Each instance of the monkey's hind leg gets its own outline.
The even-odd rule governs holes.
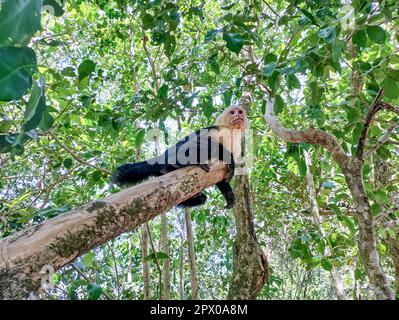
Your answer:
[[[194,207],[199,206],[205,203],[207,199],[206,195],[204,193],[200,193],[186,200],[178,205],[179,207],[186,208]]]
[[[222,181],[216,184],[216,185],[224,197],[226,201],[226,204],[225,209],[230,209],[234,207],[235,203],[235,196],[230,185],[227,181]]]

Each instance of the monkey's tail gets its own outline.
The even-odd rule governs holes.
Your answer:
[[[156,176],[160,174],[160,170],[159,166],[155,163],[156,164],[150,164],[144,160],[143,162],[131,163],[125,164],[118,167],[114,172],[110,180],[111,183],[114,183],[120,186],[137,183],[142,181],[146,179],[151,176]]]

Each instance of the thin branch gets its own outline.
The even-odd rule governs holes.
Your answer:
[[[391,143],[390,138],[390,137],[395,130],[399,128],[399,124],[395,124],[388,128],[386,133],[378,140],[376,144],[369,149],[364,153],[364,158],[367,158],[376,151],[382,146],[386,143]]]
[[[95,284],[95,282],[87,276],[73,263],[71,263],[70,266],[83,278],[87,281],[91,283],[91,284]],[[111,300],[115,300],[115,297],[111,294],[106,291],[102,287],[102,293],[107,299]]]
[[[66,146],[60,142],[60,140],[55,136],[53,132],[49,131],[48,130],[48,134],[59,144],[59,146],[72,156],[74,159],[80,163],[85,165],[96,169],[99,171],[108,175],[110,175],[113,173],[112,172],[108,170],[92,164],[82,159]]]
[[[359,140],[357,149],[356,156],[359,160],[363,160],[364,152],[365,147],[367,138],[368,131],[376,114],[381,110],[383,109],[383,106],[379,103],[383,96],[383,89],[380,89],[373,103],[370,108],[365,121]]]
[[[153,241],[151,232],[149,227],[149,223],[146,223],[147,232],[149,236],[150,243],[154,256],[154,260],[158,270],[159,276],[159,300],[162,300],[162,269],[159,263],[156,253],[155,247]]]

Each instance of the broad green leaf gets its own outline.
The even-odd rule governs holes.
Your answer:
[[[0,46],[19,45],[27,45],[33,36],[41,27],[40,23],[41,17],[41,8],[42,4],[41,0],[2,0],[0,3]]]
[[[165,53],[167,57],[172,57],[170,56],[174,53],[176,46],[176,39],[174,35],[169,35],[164,45]]]
[[[93,61],[89,60],[84,60],[80,65],[78,69],[79,76],[79,80],[83,80],[85,78],[90,76],[95,70],[96,65]]]
[[[169,85],[164,84],[159,88],[158,95],[157,93],[158,98],[163,99],[163,98],[167,98],[168,94],[169,87],[167,86]]]
[[[31,96],[29,100],[25,111],[24,118],[23,130],[26,132],[37,128],[41,122],[43,118],[46,107],[46,102],[44,94],[44,88],[39,87],[35,82],[34,84]]]
[[[274,112],[277,115],[282,112],[285,107],[285,103],[281,96],[280,95],[276,95],[275,99]]]
[[[287,88],[291,90],[292,89],[299,89],[301,86],[299,79],[293,74],[288,74],[286,78],[287,84]]]
[[[67,169],[68,169],[72,168],[73,164],[73,160],[70,158],[68,158],[63,161],[63,166]]]
[[[386,35],[387,37],[385,30],[379,26],[367,26],[367,34],[371,41],[372,40],[374,42],[378,44],[384,44],[386,40]]]
[[[153,28],[154,24],[154,17],[150,14],[147,13],[142,16],[143,29],[144,28],[146,30]]]
[[[223,35],[223,40],[227,41],[226,42],[226,45],[228,49],[234,52],[238,55],[244,44],[244,40],[242,36],[240,34],[234,33],[224,32]]]
[[[363,30],[358,30],[353,33],[352,40],[353,44],[354,44],[359,48],[365,48],[367,43],[367,36],[365,31]]]
[[[318,36],[323,39],[327,41],[328,43],[332,43],[335,40],[336,36],[336,28],[334,27],[329,27],[322,29],[318,32]]]
[[[89,297],[87,298],[90,300],[98,300],[100,297],[102,293],[102,288],[100,286],[93,284],[89,284],[87,287]]]
[[[332,262],[328,259],[326,258],[322,258],[324,259],[321,259],[320,263],[323,269],[327,271],[331,271],[333,267],[333,266]]]
[[[37,69],[35,52],[31,48],[25,47],[15,48],[17,47],[4,47],[0,49],[0,101],[8,101],[20,99],[32,85],[32,75]]]
[[[93,262],[95,257],[95,254],[92,252],[88,252],[90,253],[85,254],[82,258],[84,265],[84,266],[88,268],[93,266]]]
[[[263,69],[263,75],[266,77],[270,77],[273,73],[276,67],[276,62],[275,61],[268,63]]]
[[[136,134],[135,141],[135,145],[136,147],[140,147],[143,142],[146,132],[144,129],[139,129],[138,133]]]
[[[399,87],[396,81],[393,79],[389,77],[386,77],[381,86],[384,90],[384,95],[389,98],[391,99],[395,99],[399,97]]]

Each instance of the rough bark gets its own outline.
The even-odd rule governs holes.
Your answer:
[[[66,265],[81,255],[127,231],[132,230],[160,214],[225,178],[227,173],[227,168],[223,165],[215,165],[209,173],[197,167],[187,167],[127,189],[103,199],[94,201],[71,211],[14,234],[0,241],[0,299],[26,299],[36,294],[40,290],[43,277],[53,270],[57,270]]]
[[[151,278],[151,270],[149,262],[149,261],[145,258],[149,256],[149,240],[148,229],[147,223],[144,223],[141,227],[141,236],[142,258],[143,273],[144,295],[144,300],[152,300]]]
[[[399,239],[395,238],[392,238],[389,234],[386,240],[386,242],[389,248],[392,261],[392,263],[395,273],[396,291],[396,295],[399,296]]]
[[[179,277],[179,292],[180,300],[184,300],[184,246],[183,227],[182,230],[180,241],[180,250]]]
[[[162,277],[163,275],[162,284],[162,298],[165,300],[170,300],[171,288],[171,283],[170,262],[170,258],[168,258],[163,260],[163,268]],[[170,252],[169,251],[169,246],[168,241],[169,243],[168,230],[168,222],[167,218],[166,213],[162,213],[164,214],[161,214],[161,251],[169,256]]]
[[[190,270],[191,291],[193,300],[199,300],[199,288],[198,283],[196,263],[194,243],[193,235],[193,231],[191,218],[191,214],[190,209],[186,208],[185,209],[185,221],[187,237],[188,250]]]
[[[250,204],[250,198],[248,176],[237,176],[236,194],[237,202],[235,211],[236,217],[236,226],[237,232],[234,243],[233,254],[233,273],[227,298],[235,300],[255,300],[257,295],[263,287],[268,277],[268,264],[266,256],[258,244],[254,228],[253,217]]]
[[[263,287],[268,277],[268,265],[266,256],[258,243],[254,228],[254,221],[251,207],[249,181],[248,174],[243,159],[235,159],[238,166],[237,174],[239,172],[243,175],[238,175],[236,178],[235,194],[237,203],[235,208],[236,224],[236,234],[233,251],[233,272],[228,295],[228,299],[255,299]],[[248,88],[252,80],[250,74],[242,80],[246,88],[240,100],[240,105],[244,107],[247,112],[250,110],[252,99],[252,91]],[[243,50],[244,63],[248,65],[255,63],[255,57],[251,46],[247,46]],[[243,146],[242,150],[246,150]]]
[[[297,143],[302,142],[318,145],[330,151],[334,159],[341,169],[344,175],[354,203],[359,230],[359,236],[358,245],[369,280],[374,289],[375,294],[378,299],[395,299],[393,291],[380,263],[379,255],[377,251],[376,246],[374,223],[369,201],[363,182],[363,177],[362,173],[363,165],[363,161],[357,157],[350,157],[345,154],[336,138],[332,135],[324,131],[313,128],[301,131],[291,130],[282,126],[274,114],[274,99],[270,98],[267,102],[264,118],[268,125],[277,136],[285,141]]]
[[[319,213],[319,208],[316,199],[316,194],[313,175],[311,171],[312,163],[311,156],[309,150],[304,152],[305,157],[305,161],[307,170],[306,176],[311,210],[313,217],[314,222],[323,238],[325,235],[325,231],[322,224],[322,220]],[[334,287],[337,299],[340,300],[347,300],[347,299],[342,279],[337,268],[333,266],[330,272],[333,287]],[[326,247],[323,254],[326,257],[331,254],[329,247]]]

